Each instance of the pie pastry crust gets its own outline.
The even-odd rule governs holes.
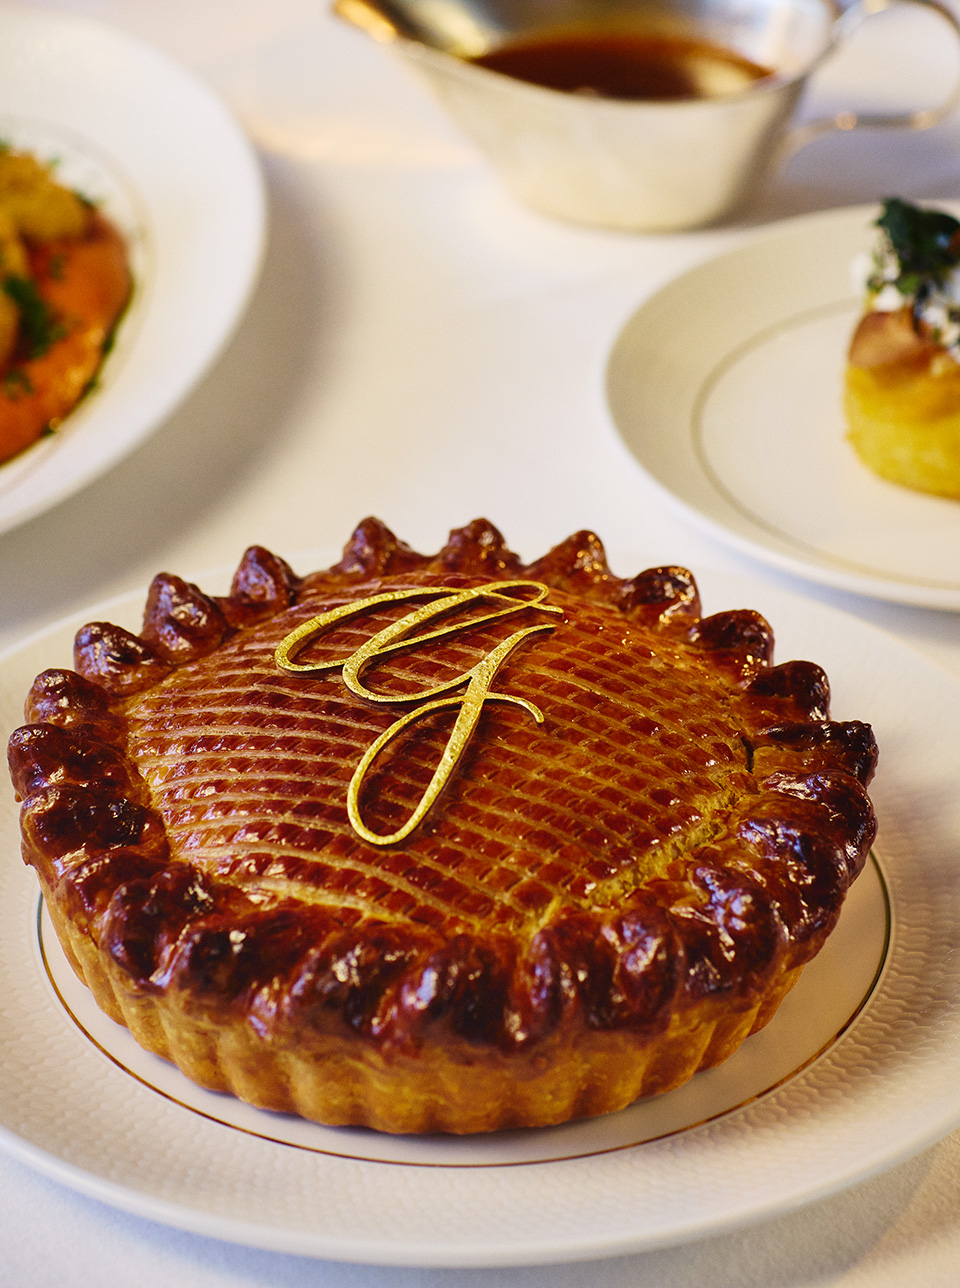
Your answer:
[[[485,520],[455,531],[438,555],[420,556],[371,518],[359,525],[334,568],[301,577],[260,546],[246,551],[227,597],[215,598],[171,574],[154,579],[139,636],[107,623],[87,624],[76,637],[74,670],[47,670],[35,680],[8,754],[22,809],[23,856],[35,869],[63,949],[101,1008],[196,1082],[273,1110],[393,1132],[473,1132],[543,1126],[617,1110],[639,1097],[667,1091],[726,1058],[768,1021],[830,932],[876,832],[867,791],[877,752],[869,725],[830,721],[827,677],[811,662],[772,663],[772,630],[759,614],[743,609],[702,617],[695,581],[683,568],[651,568],[628,580],[611,575],[597,536],[582,531],[526,566]],[[364,839],[349,818],[350,782],[363,824],[382,839],[410,818],[455,735],[470,677],[486,676],[475,724],[423,820],[396,844]],[[351,692],[342,663],[376,636],[381,641],[356,673],[373,698]],[[420,607],[426,612],[393,652],[385,641],[395,622]],[[303,626],[295,664],[313,669],[283,670],[276,650]],[[393,729],[356,785],[362,755]],[[341,609],[341,617],[316,630],[303,624]],[[491,677],[489,659],[499,643],[505,653]],[[445,595],[455,606],[429,615]]]

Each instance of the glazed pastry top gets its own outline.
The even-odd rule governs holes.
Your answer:
[[[681,568],[650,569],[629,580],[612,576],[596,536],[580,532],[539,560],[524,566],[484,520],[456,532],[436,556],[417,555],[374,519],[359,526],[337,566],[302,578],[262,547],[246,552],[228,597],[214,598],[172,575],[154,579],[139,636],[102,622],[84,627],[76,641],[75,670],[38,676],[10,750],[11,771],[24,804],[25,855],[45,884],[140,989],[178,992],[202,1009],[242,1008],[264,1032],[301,1022],[358,1028],[379,1041],[406,1042],[437,1021],[511,1047],[545,1037],[573,1006],[602,1028],[657,1026],[685,999],[758,993],[771,972],[809,960],[829,932],[873,838],[876,823],[865,790],[877,757],[869,726],[829,720],[827,678],[810,662],[774,664],[771,628],[749,609],[702,617],[694,579]]]

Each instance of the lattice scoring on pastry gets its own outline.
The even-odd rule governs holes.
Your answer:
[[[216,598],[167,573],[154,579],[139,636],[100,622],[78,632],[74,671],[48,670],[36,679],[8,757],[22,809],[24,859],[35,867],[63,948],[103,1009],[200,1084],[323,1122],[401,1131],[478,1131],[549,1124],[621,1108],[639,1096],[667,1090],[725,1058],[770,1017],[832,928],[876,831],[867,791],[877,751],[868,725],[829,721],[827,678],[810,662],[774,664],[770,626],[749,609],[702,617],[694,579],[681,568],[652,568],[627,581],[611,574],[596,536],[581,532],[526,566],[484,520],[455,532],[437,556],[418,555],[373,519],[354,532],[339,565],[302,577],[259,546],[246,551],[227,597]],[[411,819],[451,741],[471,675],[488,685],[468,738],[424,818],[398,843],[381,844]],[[356,668],[377,701],[350,690],[342,663],[389,638]],[[404,615],[467,591],[455,607],[397,627]],[[450,699],[394,728],[431,691]],[[353,780],[358,811],[376,839],[365,839],[347,805]],[[392,729],[391,736],[355,783],[363,755]],[[295,637],[297,671],[277,665]],[[490,677],[482,668],[499,646],[504,655]]]

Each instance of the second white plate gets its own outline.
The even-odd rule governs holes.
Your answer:
[[[859,461],[847,440],[842,407],[842,380],[848,343],[861,307],[849,280],[853,256],[873,246],[878,205],[822,213],[791,220],[675,279],[644,303],[624,327],[614,345],[607,369],[607,400],[615,425],[631,454],[672,503],[718,539],[781,568],[823,583],[879,598],[942,608],[960,608],[960,503],[914,492],[879,479]]]

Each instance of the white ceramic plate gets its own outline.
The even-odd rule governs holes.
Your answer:
[[[878,205],[828,212],[789,221],[675,279],[643,304],[619,333],[607,367],[607,400],[615,425],[634,458],[674,505],[720,540],[779,567],[820,582],[880,598],[944,608],[960,608],[960,503],[907,490],[878,478],[859,461],[847,440],[841,400],[846,349],[861,306],[850,282],[851,260],[874,244]]]
[[[237,1242],[334,1259],[398,1265],[485,1266],[595,1258],[674,1243],[780,1213],[857,1181],[934,1141],[960,1123],[960,869],[955,860],[960,832],[960,744],[960,685],[887,636],[834,612],[764,586],[717,574],[699,578],[707,611],[750,604],[777,627],[777,658],[812,657],[826,666],[833,683],[835,717],[871,719],[883,752],[873,792],[881,823],[877,858],[853,889],[835,935],[771,1024],[726,1064],[671,1094],[604,1119],[543,1132],[516,1132],[476,1140],[391,1138],[364,1131],[327,1129],[259,1111],[192,1087],[175,1070],[139,1051],[126,1032],[100,1016],[66,967],[38,909],[36,881],[18,858],[17,810],[9,792],[0,797],[0,1145],[68,1186],[148,1218]],[[108,618],[135,628],[144,600],[140,595],[95,608],[0,657],[0,737],[20,723],[24,694],[39,669],[69,663],[72,634],[83,620]],[[294,560],[302,570],[330,562]]]
[[[61,178],[98,202],[129,237],[135,280],[135,293],[96,387],[55,433],[0,467],[0,533],[53,505],[97,477],[159,426],[207,370],[243,311],[259,269],[264,236],[264,194],[258,166],[250,145],[222,104],[206,86],[161,53],[109,27],[74,16],[3,6],[0,10],[0,138],[57,162]]]

